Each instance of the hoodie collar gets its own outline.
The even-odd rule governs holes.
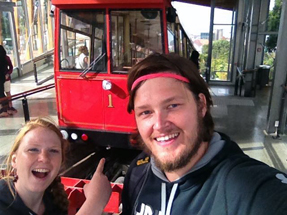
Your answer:
[[[195,166],[194,166],[183,176],[181,178],[188,174],[197,170],[201,168],[211,161],[218,153],[223,147],[225,142],[226,141],[222,140],[220,134],[216,132],[214,132],[212,138],[210,142],[207,150],[203,157],[197,162]],[[156,166],[153,156],[151,156],[151,169],[152,171],[157,177],[166,182],[169,182],[164,173]],[[175,181],[176,183],[180,178]]]

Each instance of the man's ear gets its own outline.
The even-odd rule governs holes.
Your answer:
[[[201,114],[202,112],[202,117],[204,117],[207,111],[207,106],[206,106],[207,104],[205,95],[202,93],[201,93],[198,95],[200,104],[199,106]]]
[[[12,167],[16,169],[17,165],[17,158],[16,154],[13,154],[12,156],[11,163]]]

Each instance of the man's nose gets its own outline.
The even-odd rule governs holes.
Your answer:
[[[161,130],[165,128],[165,126],[166,128],[168,124],[167,115],[163,112],[156,112],[154,115],[154,124],[153,128],[156,130]]]

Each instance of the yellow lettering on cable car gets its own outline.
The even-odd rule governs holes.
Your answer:
[[[113,108],[112,97],[112,95],[110,94],[108,95],[109,101],[109,105],[108,106],[109,108]]]

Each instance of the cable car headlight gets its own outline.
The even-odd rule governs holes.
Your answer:
[[[64,130],[61,130],[62,135],[64,139],[68,139],[68,132]]]
[[[107,80],[103,80],[102,85],[103,89],[106,90],[111,90],[112,86],[112,85],[111,81]]]
[[[77,140],[78,139],[78,135],[76,133],[72,133],[71,136],[71,137],[73,140]]]

